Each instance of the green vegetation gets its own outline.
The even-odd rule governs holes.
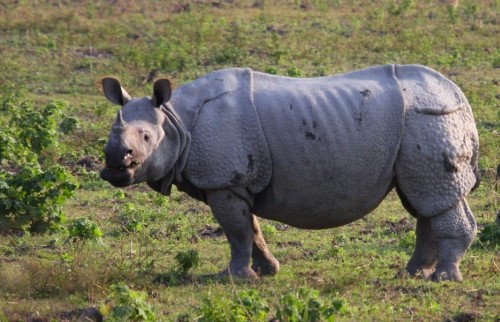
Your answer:
[[[67,199],[71,197],[77,187],[77,183],[66,169],[54,161],[60,149],[58,141],[61,134],[70,134],[77,124],[76,118],[65,117],[61,112],[66,108],[65,104],[58,102],[48,103],[38,111],[31,102],[23,100],[19,93],[13,93],[6,89],[0,100],[4,117],[0,120],[2,125],[0,147],[0,197],[0,231],[10,229],[18,229],[22,228],[34,232],[43,232],[47,230],[64,230],[65,217],[61,207]],[[60,126],[57,122],[61,119]]]
[[[106,1],[43,1],[0,2],[0,257],[0,321],[23,321],[36,317],[60,320],[64,313],[96,306],[107,320],[143,320],[268,321],[273,318],[291,321],[334,320],[468,320],[495,321],[500,310],[500,231],[493,223],[500,204],[496,168],[500,162],[500,134],[499,83],[500,53],[498,35],[500,2],[495,0],[434,1],[394,0],[368,1],[315,0],[171,1],[114,2]],[[271,250],[281,264],[280,274],[250,283],[219,278],[215,273],[223,269],[229,258],[228,244],[206,206],[174,190],[168,199],[141,185],[119,190],[99,179],[98,172],[103,163],[102,151],[117,108],[108,104],[95,84],[105,74],[119,77],[133,96],[149,95],[153,78],[167,75],[180,85],[221,67],[247,66],[255,70],[294,77],[308,77],[335,74],[384,63],[416,63],[431,66],[460,85],[472,105],[480,136],[482,184],[468,199],[481,231],[462,263],[463,283],[432,283],[409,277],[404,270],[415,244],[415,221],[404,210],[393,192],[373,214],[347,226],[321,231],[300,230],[262,219],[262,229]]]
[[[109,314],[105,315],[107,321],[156,321],[151,305],[146,302],[147,293],[132,290],[126,285],[120,284],[111,286],[112,292],[109,297],[111,299],[115,302]],[[101,311],[105,311],[107,313],[108,308],[101,308]]]

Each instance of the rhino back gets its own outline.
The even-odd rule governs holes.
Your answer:
[[[383,66],[337,76],[307,79],[297,79],[254,73],[254,101],[271,155],[272,176],[270,185],[256,197],[255,210],[258,215],[267,218],[280,220],[296,226],[307,228],[320,228],[336,226],[355,220],[375,208],[387,193],[393,178],[393,167],[404,126],[404,103],[401,91],[394,74],[394,66]]]

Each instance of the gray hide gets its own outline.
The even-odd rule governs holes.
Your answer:
[[[393,167],[402,135],[404,120],[404,101],[394,73],[394,66],[385,66],[337,76],[308,79],[280,78],[259,73],[254,73],[254,92],[255,102],[272,156],[273,172],[271,184],[256,200],[256,213],[264,217],[278,219],[299,227],[310,228],[323,228],[341,225],[359,218],[376,207],[386,194],[393,179]]]
[[[260,192],[268,183],[272,172],[269,151],[258,117],[253,100],[252,89],[252,72],[248,69],[235,69],[215,72],[175,90],[171,103],[187,130],[191,135],[191,144],[188,160],[184,171],[186,178],[198,188],[203,189],[219,189],[231,187],[246,187],[253,193]]]
[[[234,69],[217,71],[175,90],[171,102],[192,137],[191,149],[184,173],[187,179],[200,189],[214,189],[242,187],[257,195],[253,211],[260,216],[281,221],[303,228],[323,228],[341,225],[357,219],[374,209],[390,189],[395,173],[395,162],[403,137],[403,132],[407,130],[402,157],[410,159],[400,162],[398,184],[417,210],[428,215],[435,215],[448,207],[467,193],[475,183],[474,167],[462,165],[460,160],[471,160],[475,146],[464,147],[470,155],[462,156],[459,151],[449,151],[449,144],[456,145],[459,138],[448,135],[461,131],[449,126],[453,121],[441,120],[437,115],[452,114],[472,125],[466,128],[472,144],[477,145],[477,136],[468,104],[456,86],[432,70],[419,66],[401,66],[387,65],[341,75],[310,79],[301,79],[272,76],[244,69]],[[417,166],[410,158],[419,157],[410,151],[419,145],[423,152],[434,151],[439,174],[427,171],[429,164],[421,159]],[[457,171],[446,171],[445,165],[452,167],[461,166]],[[442,142],[436,137],[443,137],[454,142]],[[426,182],[415,182],[415,175]],[[434,123],[438,126],[433,129],[426,125]],[[451,113],[464,109],[466,113]],[[426,187],[432,181],[433,190]]]
[[[417,218],[416,249],[407,266],[409,273],[435,279],[461,280],[459,264],[476,233],[476,224],[465,197],[479,181],[478,164],[478,137],[470,106],[458,87],[438,73],[426,67],[414,65],[386,65],[335,76],[307,79],[280,77],[254,72],[249,69],[229,69],[213,72],[173,91],[170,101],[170,85],[167,79],[155,82],[153,98],[130,99],[117,80],[106,78],[104,86],[106,96],[113,102],[123,105],[123,116],[130,126],[111,135],[106,158],[116,164],[107,166],[100,176],[118,186],[146,181],[153,188],[168,195],[172,183],[195,198],[207,202],[228,238],[231,248],[231,259],[228,272],[237,276],[247,277],[276,273],[280,266],[267,248],[254,214],[302,228],[320,229],[342,225],[362,217],[375,208],[394,186],[406,209]],[[140,151],[148,145],[136,143],[133,150],[120,142],[140,142],[139,138],[127,138],[128,133],[140,132],[140,127],[158,132],[157,148],[145,149],[142,154],[124,154],[139,162],[136,168],[120,166],[124,152],[116,156],[114,151]],[[159,123],[147,125],[133,120],[142,113],[150,114]],[[154,164],[154,171],[143,169]]]

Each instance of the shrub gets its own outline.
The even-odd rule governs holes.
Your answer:
[[[106,321],[156,321],[152,307],[146,300],[147,296],[146,293],[132,290],[125,284],[112,285],[112,290],[110,296],[109,296],[113,303],[113,305],[109,312],[107,307],[101,308],[101,313],[106,316]]]
[[[0,230],[17,229],[24,229],[34,232],[41,232],[62,229],[65,218],[61,208],[65,201],[72,196],[77,187],[77,183],[69,172],[62,166],[51,164],[48,155],[54,154],[58,146],[60,133],[69,131],[77,126],[77,121],[63,116],[62,111],[67,104],[60,102],[51,102],[39,109],[35,108],[32,103],[24,99],[20,93],[13,93],[8,88],[0,98],[0,109],[6,117],[0,119],[0,123],[3,127],[0,134]],[[58,123],[62,120],[64,128],[60,129]]]
[[[67,199],[71,197],[77,185],[70,174],[63,168],[59,166],[52,166],[43,171],[37,163],[33,163],[23,165],[18,167],[15,172],[10,172],[0,169],[0,225],[1,229],[16,229],[21,228],[26,229],[32,232],[44,232],[48,230],[61,230],[65,221],[65,217],[62,211],[61,207]]]

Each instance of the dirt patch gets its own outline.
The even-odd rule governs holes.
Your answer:
[[[198,236],[202,238],[215,238],[223,235],[222,227],[218,226],[205,225],[205,227],[199,230],[198,231]]]
[[[445,320],[447,322],[464,322],[475,321],[478,319],[479,315],[477,312],[461,312],[452,317],[452,318]]]
[[[10,229],[2,230],[0,227],[0,235],[3,236],[15,236],[20,237],[24,235],[25,233],[23,230],[19,229]]]
[[[58,320],[63,321],[90,321],[99,322],[103,321],[103,317],[99,310],[95,308],[85,308],[83,309],[76,309],[71,311],[67,311],[56,313]]]
[[[405,233],[410,231],[415,230],[415,226],[413,222],[406,218],[404,218],[397,222],[385,221],[384,224],[387,228],[386,230],[386,234],[396,234]]]
[[[69,311],[63,311],[55,313],[57,321],[66,322],[74,321],[77,322],[81,322],[85,321],[90,322],[103,322],[103,316],[97,308],[90,307],[92,308],[77,309]],[[30,322],[45,322],[54,321],[53,317],[47,318],[49,317],[38,316],[34,314],[30,314],[24,318],[25,321]]]
[[[291,246],[294,247],[300,247],[302,246],[302,242],[300,241],[288,241],[286,242],[279,242],[275,245],[280,248],[283,248]]]

